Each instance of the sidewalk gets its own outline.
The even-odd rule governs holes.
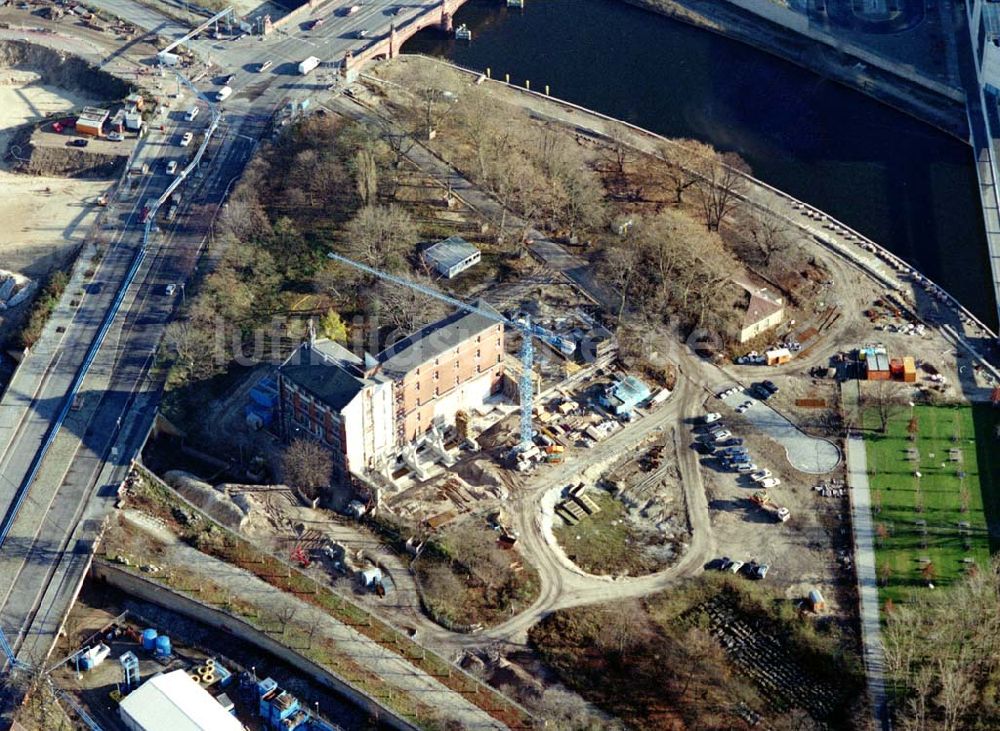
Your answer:
[[[855,547],[855,562],[860,601],[860,614],[863,649],[870,699],[878,726],[883,731],[890,729],[885,688],[885,667],[884,652],[880,634],[880,618],[874,547],[874,534],[864,438],[853,432],[846,441],[847,480],[850,487]]]

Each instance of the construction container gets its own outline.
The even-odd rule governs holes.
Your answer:
[[[905,356],[903,359],[903,381],[906,382],[911,383],[916,381],[916,372],[915,359],[911,356]]]
[[[159,635],[154,642],[154,654],[160,656],[166,657],[170,656],[172,652],[171,641],[167,635]]]
[[[781,365],[790,362],[792,355],[790,351],[786,348],[780,348],[768,351],[765,354],[767,365],[772,366]]]
[[[818,589],[813,589],[809,591],[808,600],[812,610],[815,612],[823,611],[826,607],[825,601],[822,595]]]
[[[158,634],[156,630],[152,628],[148,628],[143,630],[141,638],[141,645],[144,650],[153,651],[156,639]]]
[[[903,361],[899,358],[892,358],[889,365],[890,375],[893,380],[903,380]]]

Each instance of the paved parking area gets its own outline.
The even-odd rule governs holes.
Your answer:
[[[829,441],[809,436],[803,432],[785,417],[766,404],[745,391],[741,390],[722,400],[732,410],[744,402],[751,401],[754,405],[743,413],[743,417],[761,433],[775,440],[784,447],[789,463],[797,470],[811,474],[825,474],[837,467],[841,460],[841,453],[838,447]],[[724,418],[731,414],[723,413]]]

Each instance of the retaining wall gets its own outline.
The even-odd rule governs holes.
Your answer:
[[[158,605],[206,625],[217,628],[244,642],[249,643],[277,657],[307,674],[319,684],[332,690],[378,719],[380,723],[400,731],[415,731],[419,729],[367,694],[308,659],[243,621],[224,612],[201,604],[185,596],[114,566],[96,560],[91,568],[91,576],[101,580],[131,596]]]

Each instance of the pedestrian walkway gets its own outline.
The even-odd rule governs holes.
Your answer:
[[[321,609],[273,586],[245,571],[199,551],[179,541],[170,534],[151,526],[144,516],[132,514],[128,516],[133,524],[169,543],[165,562],[204,576],[211,582],[274,616],[294,616],[296,623],[318,627],[316,643],[328,640],[354,661],[400,691],[439,711],[445,722],[454,722],[464,729],[506,729],[503,724],[427,673],[354,629],[337,621]]]
[[[880,618],[874,547],[874,534],[867,466],[866,449],[863,437],[857,434],[851,434],[846,441],[847,477],[851,490],[855,549],[855,563],[860,599],[860,613],[863,649],[870,699],[879,728],[885,731],[890,729],[885,686],[885,662],[880,630]]]

